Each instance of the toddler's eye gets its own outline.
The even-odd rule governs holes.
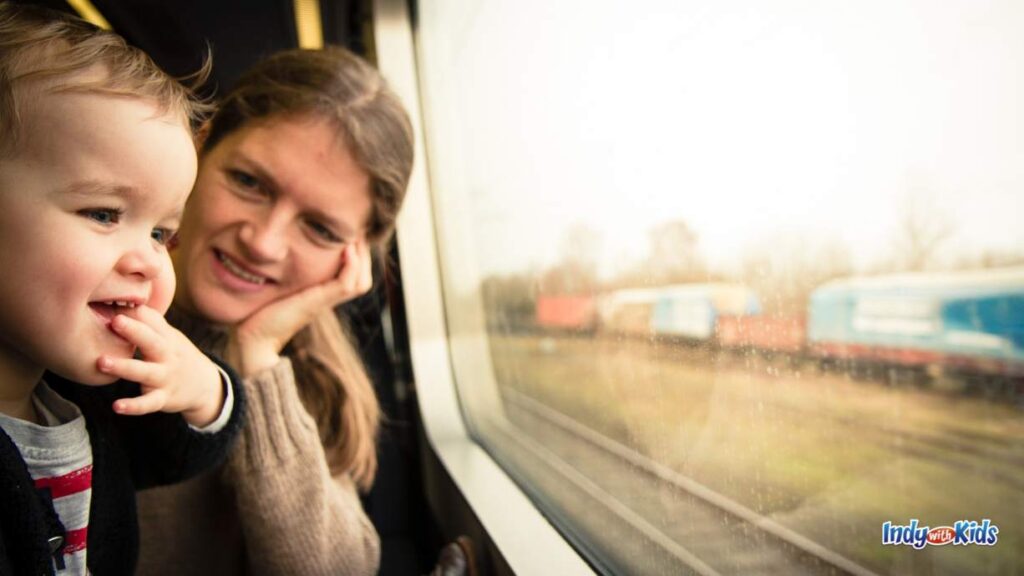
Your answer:
[[[173,247],[177,242],[177,233],[173,230],[165,228],[155,228],[151,233],[151,237],[159,244],[169,247]]]
[[[85,217],[104,225],[109,225],[118,223],[123,212],[121,209],[109,208],[90,208],[90,209],[79,210],[79,214]]]

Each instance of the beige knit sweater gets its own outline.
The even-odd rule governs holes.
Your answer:
[[[242,432],[225,465],[219,469],[182,484],[139,492],[138,499],[141,542],[138,575],[318,575],[375,575],[379,564],[379,538],[362,508],[353,482],[347,474],[331,476],[315,423],[300,401],[290,360],[285,358],[279,364],[244,381],[248,408]],[[173,309],[167,319],[201,347],[216,354],[223,350],[225,335],[205,323]]]

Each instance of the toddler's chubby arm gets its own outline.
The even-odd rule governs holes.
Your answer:
[[[111,321],[111,329],[138,348],[141,358],[130,359],[101,356],[96,363],[100,371],[122,379],[137,382],[142,390],[138,397],[118,399],[113,406],[114,411],[123,415],[138,416],[156,412],[179,413],[193,427],[202,428],[214,422],[221,413],[225,398],[225,388],[217,366],[185,336],[167,323],[164,317],[151,308],[144,306],[137,308],[137,319],[120,314]]]

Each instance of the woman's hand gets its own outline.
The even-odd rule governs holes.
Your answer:
[[[153,309],[146,306],[136,307],[135,318],[119,314],[111,320],[111,327],[114,332],[137,347],[141,358],[113,358],[105,355],[98,358],[97,365],[101,372],[139,383],[142,393],[139,397],[118,399],[112,407],[116,413],[127,415],[142,415],[159,411],[174,413],[180,412],[189,424],[201,428],[213,422],[221,412],[224,400],[224,388],[217,366],[185,336],[167,323],[163,316]]]
[[[369,248],[364,241],[346,245],[342,253],[342,264],[336,277],[264,306],[232,330],[224,359],[245,378],[274,365],[280,360],[279,353],[290,339],[319,315],[343,303],[368,292],[372,286],[371,258]]]

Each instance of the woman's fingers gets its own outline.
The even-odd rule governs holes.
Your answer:
[[[136,416],[148,414],[161,411],[167,403],[167,392],[163,389],[156,389],[134,398],[123,398],[114,402],[113,408],[118,414]]]
[[[323,294],[325,298],[324,306],[332,307],[366,293],[372,286],[372,261],[368,245],[364,242],[358,242],[346,246],[344,254],[345,261],[337,278],[324,286],[325,290]]]
[[[357,247],[360,264],[359,268],[360,272],[356,285],[356,290],[360,295],[368,292],[372,286],[372,259],[369,246],[364,242],[360,242]]]
[[[291,308],[298,309],[302,312],[294,317],[302,326],[322,312],[368,292],[372,285],[372,264],[369,249],[364,241],[346,245],[343,254],[343,261],[340,271],[335,278],[324,283],[310,287],[279,302],[282,309]],[[276,302],[267,307],[277,306]]]
[[[355,244],[347,244],[344,249],[342,255],[344,260],[338,275],[330,283],[342,289],[346,289],[350,290],[354,287],[360,272],[360,264],[358,251]]]
[[[312,286],[278,301],[269,304],[251,316],[236,329],[235,333],[238,338],[239,356],[247,357],[246,347],[264,348],[268,346],[277,352],[300,330],[321,314],[332,309],[336,306],[365,293],[372,287],[372,266],[369,249],[364,241],[346,245],[342,254],[342,264],[337,276],[327,282]]]

